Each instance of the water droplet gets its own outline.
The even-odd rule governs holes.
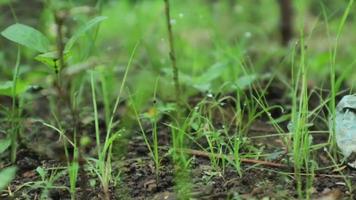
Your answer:
[[[236,5],[234,9],[235,12],[238,13],[242,13],[244,9],[243,6],[239,5]]]
[[[293,125],[292,121],[289,121],[287,125],[287,127],[288,131],[293,133],[294,129],[294,123]]]
[[[244,33],[244,36],[247,38],[251,38],[252,34],[252,33],[247,31],[247,32]]]
[[[179,15],[179,18],[183,18],[184,16],[184,14],[183,13],[179,13],[178,17]]]
[[[170,22],[171,25],[175,25],[176,24],[176,20],[175,19],[171,19]]]

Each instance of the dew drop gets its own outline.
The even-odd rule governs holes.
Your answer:
[[[244,36],[247,38],[251,38],[252,34],[252,33],[247,31],[247,32],[244,33]]]
[[[176,24],[176,20],[175,19],[171,19],[170,22],[171,25],[175,25]]]

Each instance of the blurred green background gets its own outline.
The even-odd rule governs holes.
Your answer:
[[[236,83],[243,85],[241,77],[252,79],[275,76],[288,86],[290,81],[291,57],[296,46],[302,23],[306,39],[307,57],[307,66],[309,70],[310,84],[316,87],[329,88],[330,51],[335,43],[335,35],[345,8],[348,2],[332,0],[308,1],[293,1],[293,21],[294,37],[289,46],[281,46],[279,29],[280,13],[277,0],[256,0],[244,1],[222,0],[171,0],[172,20],[177,58],[177,64],[181,73],[180,77],[186,98],[195,94],[207,92],[228,92],[235,89]],[[13,13],[17,14],[17,22],[35,27],[51,39],[55,45],[55,26],[53,14],[54,10],[66,10],[67,14],[65,34],[67,39],[81,25],[98,15],[109,17],[94,31],[81,39],[73,56],[68,60],[68,68],[76,69],[75,67],[84,66],[82,72],[93,68],[105,74],[108,90],[113,91],[111,95],[114,99],[121,81],[123,72],[135,45],[139,42],[132,69],[129,74],[128,84],[138,106],[142,109],[153,96],[155,81],[159,80],[157,92],[162,99],[173,100],[173,84],[171,80],[171,72],[163,0],[125,0],[115,1],[73,0],[63,1],[17,0],[13,1],[3,0],[0,3],[0,31],[16,22]],[[355,24],[355,9],[348,18],[339,42],[336,63],[337,72],[336,77],[340,79],[343,88],[353,88],[356,82],[356,73],[354,69],[356,49]],[[34,60],[36,53],[25,48],[21,48],[21,65],[20,80],[26,84],[48,87],[53,79],[53,70]],[[1,83],[11,80],[16,58],[17,45],[0,37],[0,77]],[[75,74],[71,88],[77,91],[83,83],[83,76]]]

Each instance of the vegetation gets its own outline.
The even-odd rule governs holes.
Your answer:
[[[157,1],[115,0],[27,0],[2,0],[0,4],[1,33],[0,48],[0,199],[276,199],[354,199],[356,194],[354,168],[342,154],[336,140],[338,132],[337,104],[344,95],[354,95],[356,81],[354,36],[356,20],[354,1],[319,0],[315,1],[267,0],[263,1],[203,0],[163,0]]]

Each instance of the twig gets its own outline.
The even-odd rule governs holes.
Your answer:
[[[273,167],[277,167],[286,168],[289,166],[279,163],[272,162],[260,160],[250,159],[240,158],[241,162],[255,164],[259,164],[268,166]],[[209,157],[207,158],[214,156],[217,158],[222,159],[224,158],[224,155],[219,154],[215,154],[202,151],[190,149],[185,149],[181,151],[183,151],[188,154],[189,154],[201,157]],[[227,156],[228,158],[233,159],[235,159],[231,156]]]
[[[266,161],[260,160],[250,159],[246,159],[242,158],[241,161],[242,162],[254,164],[258,164],[272,167],[283,168],[288,168],[288,165],[283,164],[279,163]],[[182,149],[185,153],[196,156],[210,158],[208,157],[214,156],[220,159],[223,159],[224,157],[223,155],[219,154],[215,154],[197,150],[189,149]],[[317,173],[313,175],[316,177],[341,178],[346,178],[344,177],[351,178],[354,176],[341,175],[325,174],[317,174]],[[305,173],[298,173],[302,176],[309,176],[314,174]],[[291,175],[295,173],[281,172],[280,172],[278,173],[289,174]],[[233,159],[233,157],[232,156],[228,156],[228,158]]]

